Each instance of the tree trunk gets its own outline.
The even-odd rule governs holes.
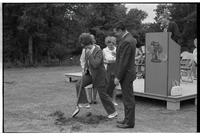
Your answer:
[[[49,65],[50,61],[50,53],[48,49],[47,51],[47,62]]]
[[[37,65],[38,63],[39,54],[38,53],[38,48],[36,47],[34,47],[34,65]]]
[[[32,36],[29,36],[28,46],[28,50],[29,62],[30,65],[33,65],[33,41]]]

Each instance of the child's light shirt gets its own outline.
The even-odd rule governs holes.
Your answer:
[[[105,65],[104,63],[104,65],[107,70],[107,63],[111,62],[110,61],[114,62],[116,60],[116,56],[112,54],[116,54],[116,49],[115,45],[113,50],[111,50],[107,47],[103,49],[103,56]]]

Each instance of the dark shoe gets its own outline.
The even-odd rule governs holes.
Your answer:
[[[134,125],[121,124],[117,125],[118,128],[124,128],[122,129],[130,128],[134,128]]]
[[[96,104],[97,104],[97,101],[94,101],[91,103]]]
[[[89,104],[97,104],[97,101],[91,101],[93,102],[89,102]]]
[[[125,124],[125,120],[121,120],[123,121],[117,121],[118,124]]]

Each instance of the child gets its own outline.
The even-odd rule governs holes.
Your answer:
[[[105,38],[105,43],[107,47],[103,49],[103,55],[104,61],[104,65],[107,71],[108,83],[107,92],[109,96],[113,98],[113,104],[115,105],[119,105],[116,102],[116,94],[115,87],[116,85],[114,83],[114,72],[115,68],[116,54],[116,38],[111,36],[109,36]]]

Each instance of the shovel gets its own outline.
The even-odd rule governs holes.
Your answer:
[[[79,109],[78,103],[81,92],[82,86],[82,84],[83,82],[81,77],[81,82],[79,87],[77,100],[76,107],[75,111],[73,112],[72,117],[75,117],[80,111],[80,107]]]

